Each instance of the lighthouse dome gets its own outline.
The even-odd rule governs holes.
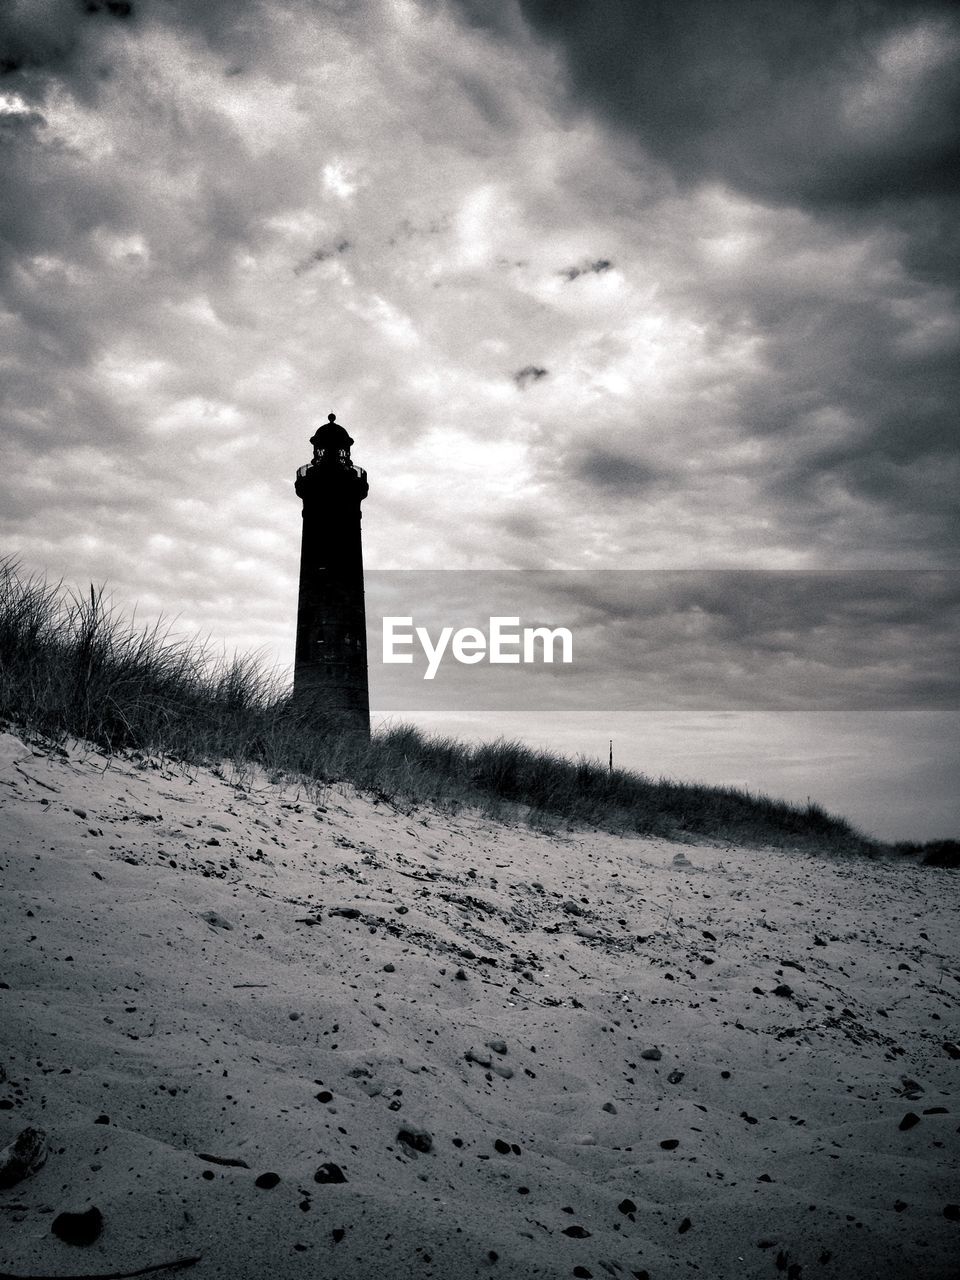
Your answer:
[[[350,448],[354,442],[343,426],[336,421],[336,415],[332,413],[328,415],[328,421],[320,426],[309,441],[314,447],[315,456],[325,453],[333,456],[342,455],[349,455]]]

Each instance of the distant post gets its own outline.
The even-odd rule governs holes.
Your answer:
[[[298,469],[294,489],[303,502],[301,554],[294,681],[295,702],[316,715],[317,721],[334,729],[349,729],[369,736],[370,726],[361,530],[361,504],[369,489],[366,472],[351,461],[350,450],[354,442],[332,412],[312,437],[313,459]]]

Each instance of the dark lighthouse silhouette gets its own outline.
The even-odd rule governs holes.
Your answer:
[[[369,736],[369,704],[361,528],[361,504],[369,489],[366,472],[351,461],[350,451],[354,441],[332,413],[311,438],[313,461],[298,469],[294,487],[303,504],[303,519],[294,680],[294,697],[297,704],[323,724]]]

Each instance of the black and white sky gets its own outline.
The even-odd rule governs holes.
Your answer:
[[[0,0],[0,545],[27,566],[72,583],[106,582],[120,605],[287,666],[292,656],[300,523],[291,480],[317,424],[335,410],[372,478],[364,525],[366,564],[377,569],[941,571],[907,580],[888,619],[872,617],[865,689],[880,663],[948,668],[957,615],[960,184],[960,9],[930,0],[313,0]],[[789,714],[684,707],[675,715],[499,716],[480,727],[601,755],[614,735],[623,764],[822,799],[883,836],[956,834],[957,692],[905,672],[916,696],[873,708],[868,698],[821,708],[814,671]],[[855,630],[822,636],[823,664],[856,641]],[[725,658],[736,643],[729,605],[722,609]],[[467,716],[443,725],[476,730]]]

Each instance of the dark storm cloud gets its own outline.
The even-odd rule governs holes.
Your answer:
[[[301,275],[313,267],[334,257],[345,253],[352,248],[350,241],[345,238],[334,244],[317,248],[309,256],[298,263],[293,269],[294,275]]]
[[[765,443],[762,472],[757,478],[764,496],[796,534],[821,535],[832,521],[862,521],[867,507],[911,526],[911,538],[944,554],[956,553],[958,529],[953,515],[960,476],[957,453],[956,406],[960,401],[957,319],[950,290],[927,290],[904,275],[880,296],[847,296],[818,287],[787,299],[758,282],[742,298],[742,308],[764,340],[761,370],[742,379],[738,392],[740,421],[752,437]],[[838,526],[832,536],[844,536]]]
[[[0,73],[5,73],[5,84],[28,97],[43,94],[51,81],[63,81],[81,96],[95,95],[98,86],[109,81],[114,72],[110,39],[120,29],[135,40],[152,24],[172,29],[196,39],[206,47],[236,59],[230,73],[239,74],[247,63],[259,61],[269,48],[275,7],[260,0],[205,0],[200,5],[190,0],[133,0],[129,3],[82,0],[13,0],[0,10]],[[283,9],[291,20],[304,9],[301,0],[288,0]]]
[[[564,460],[568,472],[592,487],[627,498],[638,497],[650,488],[666,481],[670,473],[624,454],[601,448],[587,447]]]
[[[952,563],[960,545],[953,510],[960,481],[955,409],[960,400],[960,335],[956,291],[960,267],[960,9],[940,0],[905,0],[866,4],[845,0],[675,0],[670,4],[627,0],[503,0],[498,4],[451,0],[472,23],[514,43],[523,29],[562,55],[568,103],[603,121],[641,157],[656,159],[677,182],[683,200],[719,189],[733,234],[679,223],[671,243],[689,245],[688,287],[674,285],[673,299],[695,319],[718,358],[710,392],[690,367],[686,393],[659,414],[660,450],[675,449],[677,491],[702,491],[719,528],[751,510],[780,547],[804,548],[821,562],[900,563]],[[626,462],[621,470],[600,453],[592,464],[572,448],[566,477],[602,488],[630,473],[642,444],[614,449]],[[751,348],[726,385],[722,365],[740,337]],[[703,491],[709,474],[727,495],[748,492],[748,502],[727,512],[718,493]],[[590,270],[586,258],[560,274],[572,282]],[[715,233],[717,250],[706,263],[697,251]],[[618,250],[618,266],[628,280],[635,269]]]
[[[947,0],[895,0],[872,4],[826,0],[673,0],[669,3],[638,3],[634,0],[523,0],[492,7],[478,0],[456,0],[474,21],[507,28],[517,10],[537,33],[563,51],[572,94],[639,138],[650,153],[667,162],[681,180],[717,179],[764,199],[821,205],[864,205],[885,199],[958,190],[960,166],[956,124],[960,110],[960,26],[955,5]]]
[[[602,274],[612,268],[613,263],[606,259],[598,259],[565,268],[560,273],[566,280],[571,282],[585,274]]]
[[[34,81],[36,74],[76,75],[97,37],[99,22],[103,20],[122,21],[131,18],[133,6],[116,4],[106,5],[81,3],[77,0],[56,0],[52,3],[29,4],[19,0],[13,0],[0,14],[0,72],[19,88]]]

